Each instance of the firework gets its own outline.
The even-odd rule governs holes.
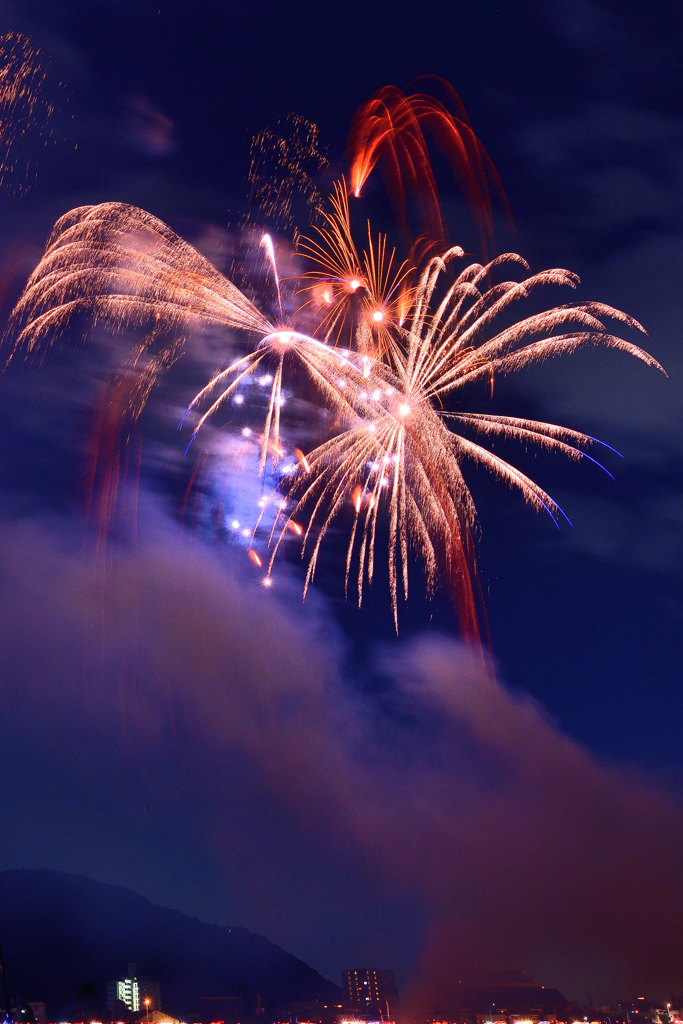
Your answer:
[[[442,215],[427,140],[430,135],[449,161],[453,174],[465,197],[478,230],[484,255],[493,243],[493,199],[511,223],[510,209],[495,169],[473,130],[459,97],[447,82],[435,76],[426,76],[413,83],[413,88],[428,85],[442,94],[442,100],[419,90],[405,93],[392,86],[384,87],[362,106],[354,118],[350,136],[351,188],[347,191],[345,179],[334,184],[328,208],[321,207],[313,237],[300,236],[297,249],[313,267],[305,276],[316,283],[305,288],[307,299],[304,305],[315,312],[317,330],[326,340],[349,341],[370,358],[392,352],[395,326],[402,327],[412,303],[419,266],[436,251],[447,249],[447,232]],[[359,254],[351,226],[349,195],[359,196],[367,179],[377,164],[382,169],[408,258],[399,263],[395,248],[389,250],[386,235],[374,238],[367,222],[367,247]],[[413,238],[408,209],[417,214],[417,237]]]
[[[182,357],[188,336],[203,324],[269,333],[270,323],[254,305],[204,258],[166,225],[144,211],[117,202],[73,209],[56,223],[43,256],[12,313],[10,325],[13,336],[11,358],[19,354],[33,357],[40,363],[75,321],[86,330],[101,322],[111,325],[120,335],[131,336],[129,350],[101,395],[92,441],[89,471],[89,509],[96,518],[100,540],[106,540],[128,463],[127,451],[132,434],[158,378]]]
[[[461,408],[465,387],[592,344],[617,348],[660,370],[659,364],[639,347],[616,334],[611,324],[643,331],[634,319],[601,303],[570,303],[514,320],[515,304],[548,285],[576,287],[579,279],[567,270],[548,270],[517,281],[504,278],[509,269],[529,271],[521,256],[508,254],[453,271],[465,253],[457,246],[428,261],[413,291],[408,319],[389,314],[383,327],[388,340],[369,349],[363,327],[363,305],[344,347],[336,336],[338,321],[330,321],[327,338],[315,338],[286,320],[272,238],[263,236],[262,245],[278,299],[278,320],[269,319],[203,256],[152,215],[123,204],[108,204],[71,211],[56,224],[44,255],[14,310],[15,349],[41,356],[77,314],[87,313],[91,322],[108,321],[118,329],[133,328],[137,339],[114,388],[135,423],[159,373],[181,356],[184,337],[207,324],[241,332],[244,353],[213,377],[191,403],[195,436],[207,419],[233,397],[251,374],[270,390],[260,443],[259,471],[263,474],[269,458],[277,476],[284,451],[281,422],[285,374],[307,374],[334,426],[331,435],[282,476],[269,556],[250,547],[252,561],[269,575],[284,536],[300,536],[307,561],[305,591],[314,578],[323,541],[336,518],[348,516],[350,525],[345,574],[346,588],[355,580],[359,604],[366,585],[373,582],[382,524],[386,524],[391,599],[397,630],[400,598],[407,598],[411,553],[424,568],[429,594],[445,582],[456,598],[464,634],[476,647],[480,641],[474,543],[476,509],[463,472],[468,463],[478,464],[521,493],[527,503],[557,519],[561,510],[539,485],[484,445],[491,440],[521,441],[577,459],[592,458],[585,450],[595,442],[589,436],[557,425],[492,414],[468,413]],[[371,247],[359,258],[350,230],[343,182],[333,194],[333,209],[313,256],[319,265],[314,287],[364,289],[368,300],[389,310],[402,270]],[[457,412],[447,405],[457,395]]]
[[[361,107],[353,120],[349,146],[351,158],[351,185],[354,196],[359,196],[368,177],[378,163],[384,176],[400,233],[414,262],[419,262],[419,248],[428,255],[447,246],[447,233],[441,212],[437,186],[429,153],[427,137],[431,136],[448,161],[476,224],[483,254],[487,253],[494,243],[493,200],[497,203],[508,221],[512,220],[502,184],[484,147],[474,133],[464,108],[457,94],[448,83],[436,76],[424,76],[412,85],[436,87],[442,94],[442,100],[424,92],[404,92],[393,86],[383,87]],[[411,209],[417,214],[417,231],[411,230]]]
[[[283,371],[290,358],[308,370],[326,401],[333,402],[339,415],[349,415],[349,401],[328,383],[338,357],[329,346],[268,318],[203,256],[158,219],[140,209],[116,202],[73,209],[56,223],[43,256],[29,280],[10,318],[14,336],[12,356],[20,352],[41,360],[78,315],[87,314],[90,325],[106,322],[121,332],[131,328],[137,338],[110,392],[110,407],[123,409],[132,424],[139,416],[160,372],[167,370],[183,354],[184,340],[191,331],[206,325],[237,329],[253,341],[246,353],[215,376],[196,398],[193,408],[216,391],[218,395],[199,420],[193,434],[233,394],[246,377],[266,362],[274,364],[272,373],[265,375],[272,390],[262,437],[261,470],[270,454],[276,463],[282,452],[280,429]],[[276,288],[280,288],[271,238],[264,236],[264,247],[274,269]]]
[[[530,269],[520,255],[505,254],[485,265],[471,263],[445,285],[452,263],[465,257],[462,249],[455,247],[428,263],[419,280],[410,321],[405,329],[393,327],[396,336],[389,358],[376,358],[368,375],[359,357],[352,382],[344,375],[344,395],[354,412],[346,427],[307,455],[307,469],[300,468],[285,488],[292,503],[287,516],[307,519],[303,550],[308,552],[306,588],[314,577],[322,541],[336,517],[353,515],[346,561],[346,587],[355,568],[358,598],[362,602],[364,582],[373,583],[379,521],[388,521],[389,578],[396,629],[400,590],[407,599],[410,548],[424,567],[429,593],[442,581],[454,587],[464,633],[476,645],[480,640],[474,583],[476,569],[473,539],[476,518],[474,501],[462,472],[468,462],[482,467],[518,492],[535,510],[548,512],[555,521],[562,511],[548,494],[526,475],[482,444],[493,439],[524,442],[577,459],[592,458],[583,449],[595,443],[589,436],[561,426],[505,416],[443,411],[449,397],[475,382],[520,369],[536,361],[576,351],[580,347],[598,345],[619,349],[660,370],[658,362],[641,348],[615,334],[605,325],[611,321],[643,332],[637,321],[606,305],[592,302],[567,304],[526,317],[506,326],[515,303],[546,285],[577,287],[577,275],[559,269],[544,271],[517,282],[490,283],[495,273],[512,266]],[[341,384],[328,377],[327,391]]]
[[[388,354],[393,346],[395,325],[401,326],[412,302],[412,291],[407,282],[414,269],[405,261],[398,265],[394,248],[388,253],[386,236],[380,235],[374,241],[369,221],[367,228],[367,248],[359,256],[352,233],[346,184],[343,179],[335,183],[330,199],[330,210],[323,210],[324,224],[315,227],[317,238],[302,237],[299,241],[298,250],[312,265],[305,278],[313,283],[302,289],[307,298],[301,309],[312,308],[316,319],[317,332],[328,341],[351,344],[366,357],[366,365],[379,354]]]
[[[595,344],[619,349],[660,370],[659,364],[641,348],[611,332],[606,325],[609,320],[642,332],[637,321],[602,303],[571,303],[528,316],[504,327],[516,303],[547,285],[576,287],[579,278],[567,270],[553,269],[516,281],[491,282],[495,274],[512,266],[528,271],[528,264],[517,254],[505,254],[487,264],[469,263],[450,284],[444,285],[453,262],[465,258],[462,249],[455,247],[427,264],[415,292],[411,317],[405,329],[393,318],[386,323],[392,342],[368,358],[360,330],[354,334],[355,347],[347,350],[283,327],[262,338],[251,353],[218,374],[194,400],[197,406],[217,389],[218,396],[199,420],[196,430],[236,392],[245,376],[264,361],[275,360],[271,398],[263,433],[261,470],[268,451],[282,455],[278,401],[286,359],[305,367],[340,427],[334,435],[307,455],[281,485],[289,501],[280,508],[271,535],[274,539],[269,573],[282,540],[297,521],[306,521],[302,553],[308,557],[305,591],[314,577],[322,543],[334,520],[353,512],[344,576],[347,590],[354,571],[360,604],[365,583],[374,581],[379,522],[388,521],[389,580],[396,627],[400,594],[408,596],[409,553],[412,548],[424,568],[430,594],[444,581],[454,590],[464,633],[476,645],[479,641],[474,534],[477,510],[462,471],[466,463],[478,464],[518,491],[535,510],[548,512],[555,521],[562,512],[552,498],[528,476],[481,444],[488,439],[516,440],[577,459],[593,459],[584,449],[595,443],[589,436],[557,425],[498,415],[443,411],[447,398],[467,385],[521,369],[529,364]],[[320,282],[332,288],[360,280],[355,248],[340,218],[338,230],[320,236],[331,241],[329,254],[320,247]],[[344,210],[342,185],[333,197],[335,211]],[[325,270],[344,271],[326,281]]]
[[[147,347],[160,337],[160,326],[166,336],[209,324],[267,334],[273,329],[271,323],[252,302],[195,249],[161,221],[144,211],[119,202],[73,209],[56,223],[41,260],[32,274],[12,314],[12,327],[15,333],[13,352],[21,351],[41,357],[78,313],[89,313],[92,323],[107,321],[121,329],[147,330]]]

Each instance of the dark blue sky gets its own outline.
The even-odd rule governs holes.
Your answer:
[[[317,123],[335,169],[342,170],[346,135],[353,112],[375,89],[429,72],[454,84],[502,179],[518,229],[513,244],[535,269],[565,265],[582,276],[581,297],[605,301],[634,315],[649,330],[648,348],[670,373],[668,381],[620,353],[588,353],[544,366],[502,385],[496,397],[511,413],[559,422],[599,437],[624,454],[607,458],[614,482],[592,467],[540,459],[534,470],[575,524],[558,530],[485,481],[472,481],[481,516],[480,560],[503,703],[509,702],[511,776],[522,779],[521,743],[550,750],[552,733],[569,766],[553,791],[518,800],[532,844],[561,829],[556,809],[568,797],[567,829],[592,841],[603,826],[617,843],[606,809],[620,802],[640,808],[640,796],[614,796],[603,773],[618,772],[621,786],[643,771],[678,809],[683,753],[679,739],[683,552],[683,448],[680,334],[683,275],[683,125],[680,72],[681,9],[674,3],[510,2],[342,5],[103,0],[98,3],[28,0],[0,4],[1,25],[29,32],[51,57],[53,81],[61,80],[58,140],[41,158],[37,188],[23,200],[1,199],[0,253],[6,306],[36,262],[54,219],[73,206],[113,199],[143,206],[204,248],[242,204],[250,135],[292,109]],[[371,763],[348,786],[359,786],[361,811],[322,783],[310,810],[296,768],[280,788],[264,749],[288,734],[231,738],[225,749],[189,756],[223,668],[180,671],[167,686],[166,708],[187,723],[171,770],[127,733],[124,764],[101,766],[89,743],[118,703],[141,730],[146,720],[144,688],[185,661],[169,657],[162,613],[149,626],[156,641],[129,640],[130,657],[105,632],[100,661],[83,669],[75,626],[97,600],[78,548],[83,441],[102,368],[90,351],[68,348],[44,370],[14,368],[2,384],[5,622],[18,628],[5,664],[17,702],[8,736],[5,819],[27,828],[27,800],[50,836],[47,850],[4,853],[2,866],[60,866],[129,885],[166,904],[262,930],[331,975],[352,959],[379,958],[408,978],[420,956],[459,922],[478,934],[482,919],[466,902],[467,880],[478,879],[486,912],[512,918],[521,909],[505,895],[522,864],[487,850],[488,871],[476,869],[477,829],[446,841],[472,847],[456,880],[444,863],[434,869],[444,888],[428,892],[417,882],[417,849],[401,858],[377,853],[369,823],[372,785],[407,799],[424,777]],[[362,614],[338,611],[329,593],[316,596],[320,630],[335,639],[329,662],[358,733],[337,756],[352,761],[361,733],[397,744],[405,666],[388,670],[372,646],[390,637],[382,595]],[[488,805],[489,783],[469,789],[462,778],[497,778],[498,763],[465,711],[454,710],[436,803],[453,800],[454,783],[469,821],[503,821]],[[158,498],[149,500],[147,532],[157,546],[157,560],[113,571],[114,609],[126,606],[126,594],[156,592],[178,548],[157,504],[165,501],[154,453],[147,468]],[[71,699],[86,711],[94,672],[98,706],[79,724],[41,718],[28,778],[14,764],[37,703],[50,702],[74,672],[84,672],[84,693]],[[569,950],[529,944],[523,965],[580,995],[589,968]],[[649,879],[667,875],[653,851],[635,842],[661,819],[659,804],[637,812],[624,841]],[[521,885],[530,905],[541,891],[560,918],[577,895],[541,864]],[[410,662],[412,633],[453,628],[446,608],[417,601],[404,638],[390,650]],[[601,935],[611,985],[631,983],[638,954]],[[215,546],[183,555],[190,578],[205,576],[205,559],[230,575],[230,552]],[[272,692],[246,658],[242,676],[229,675],[228,691]],[[587,896],[604,886],[602,853],[575,884]],[[338,737],[337,710],[296,726]],[[283,617],[279,635],[305,640],[311,623]],[[528,694],[537,700],[539,740],[520,709]],[[578,791],[585,786],[603,794],[599,811],[587,813]],[[588,908],[574,934],[588,951],[592,918]],[[423,813],[416,810],[399,841],[409,849]],[[31,543],[24,581],[15,563],[17,544]],[[513,958],[512,931],[503,927],[499,959]],[[418,713],[414,733],[441,750]],[[39,585],[41,565],[59,564],[48,588]],[[44,626],[37,648],[29,642],[32,615]],[[196,601],[210,604],[220,589],[215,581]],[[83,607],[62,619],[79,586]],[[331,843],[347,815],[347,840]],[[55,753],[57,734],[75,756]],[[163,746],[169,721],[159,721],[157,740]],[[647,905],[632,891],[634,916]],[[28,610],[17,627],[13,602]],[[212,838],[212,806],[222,823]],[[53,756],[59,771],[45,788]],[[197,684],[203,697],[183,697]],[[667,918],[660,934],[674,938]]]

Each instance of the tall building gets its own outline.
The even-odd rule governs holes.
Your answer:
[[[160,1006],[160,990],[159,983],[153,979],[145,977],[138,977],[135,963],[128,963],[128,976],[115,981],[108,982],[107,989],[107,1004],[110,1011],[114,1010],[115,1003],[119,1001],[124,1003],[132,1013],[158,1010]]]
[[[343,970],[342,981],[344,1000],[344,1008],[368,1019],[390,1021],[394,1019],[399,1005],[399,997],[393,971],[384,969],[366,969]]]

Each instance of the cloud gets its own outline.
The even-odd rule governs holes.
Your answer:
[[[129,96],[127,102],[127,110],[126,127],[130,143],[144,154],[153,157],[164,157],[173,152],[175,146],[173,122],[144,95]]]
[[[582,72],[588,77],[598,78],[602,84],[609,82],[615,71],[629,70],[634,90],[642,90],[643,76],[661,76],[663,66],[670,66],[675,60],[675,44],[670,33],[663,33],[652,8],[633,8],[629,10],[598,0],[554,0],[536,5],[539,15],[556,35],[570,44],[576,53],[585,56],[586,62]],[[666,10],[673,25],[682,18],[678,7],[672,6]]]
[[[671,380],[645,374],[629,360],[594,354],[569,360],[520,386],[532,387],[549,417],[601,435],[633,461],[650,462],[680,450],[681,366],[679,336],[681,280],[679,256],[683,231],[683,123],[678,105],[671,102],[670,69],[676,66],[669,33],[663,34],[651,10],[625,11],[597,0],[582,0],[577,4],[557,0],[537,6],[538,16],[557,40],[573,85],[570,102],[558,92],[551,106],[522,118],[517,135],[518,166],[526,168],[527,193],[533,198],[526,211],[515,211],[543,258],[577,270],[583,280],[579,298],[603,300],[633,315],[643,324],[651,337],[638,340],[661,361]]]
[[[574,529],[571,534],[571,546],[606,561],[615,562],[668,576],[677,576],[683,565],[683,496],[679,493],[659,493],[645,485],[644,493],[628,504],[616,499],[589,497],[573,495],[567,500],[571,505]]]
[[[681,565],[677,530],[681,501],[679,465],[681,450],[682,367],[679,338],[681,279],[679,252],[683,235],[683,122],[674,107],[651,89],[630,90],[629,83],[638,82],[657,65],[664,90],[670,58],[660,32],[661,53],[644,43],[652,18],[623,16],[601,3],[567,4],[559,1],[544,7],[543,17],[573,52],[572,71],[586,79],[570,106],[557,103],[555,115],[529,119],[518,132],[520,163],[526,163],[537,207],[526,212],[530,231],[544,257],[579,272],[583,281],[576,296],[567,296],[567,301],[599,299],[638,318],[650,336],[629,336],[653,354],[664,365],[668,379],[614,353],[592,351],[533,370],[508,383],[517,403],[530,400],[535,415],[585,431],[620,450],[625,460],[604,460],[620,483],[613,496],[584,498],[577,492],[588,478],[568,469],[561,486],[572,485],[563,505],[576,527],[574,543],[602,558],[669,574]]]
[[[260,929],[333,975],[357,957],[395,965],[402,944],[410,949],[402,970],[414,969],[411,997],[424,1002],[474,968],[519,967],[579,998],[607,996],[640,988],[656,993],[680,983],[683,894],[678,855],[683,839],[683,815],[677,798],[621,767],[602,763],[559,730],[537,703],[483,674],[456,642],[427,636],[377,653],[372,688],[344,674],[344,643],[320,600],[302,609],[298,592],[282,579],[269,593],[218,555],[159,518],[157,532],[133,549],[111,549],[106,564],[88,557],[66,528],[27,523],[4,526],[0,551],[0,673],[3,683],[3,819],[14,836],[40,835],[30,855],[36,864],[75,870],[135,886],[159,901]],[[3,867],[18,855],[5,846]]]

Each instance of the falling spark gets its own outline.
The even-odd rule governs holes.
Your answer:
[[[48,62],[44,53],[25,34],[14,32],[0,34],[0,188],[9,195],[20,196],[29,191],[36,183],[36,152],[39,144],[44,146],[52,137],[50,126],[55,110],[54,101],[46,97]]]
[[[291,112],[254,136],[250,146],[249,191],[249,204],[257,219],[264,217],[270,224],[289,237],[297,237],[298,229],[295,220],[295,199],[303,200],[313,220],[323,199],[315,179],[328,165],[326,154],[320,145],[319,131],[316,125],[299,115]]]

